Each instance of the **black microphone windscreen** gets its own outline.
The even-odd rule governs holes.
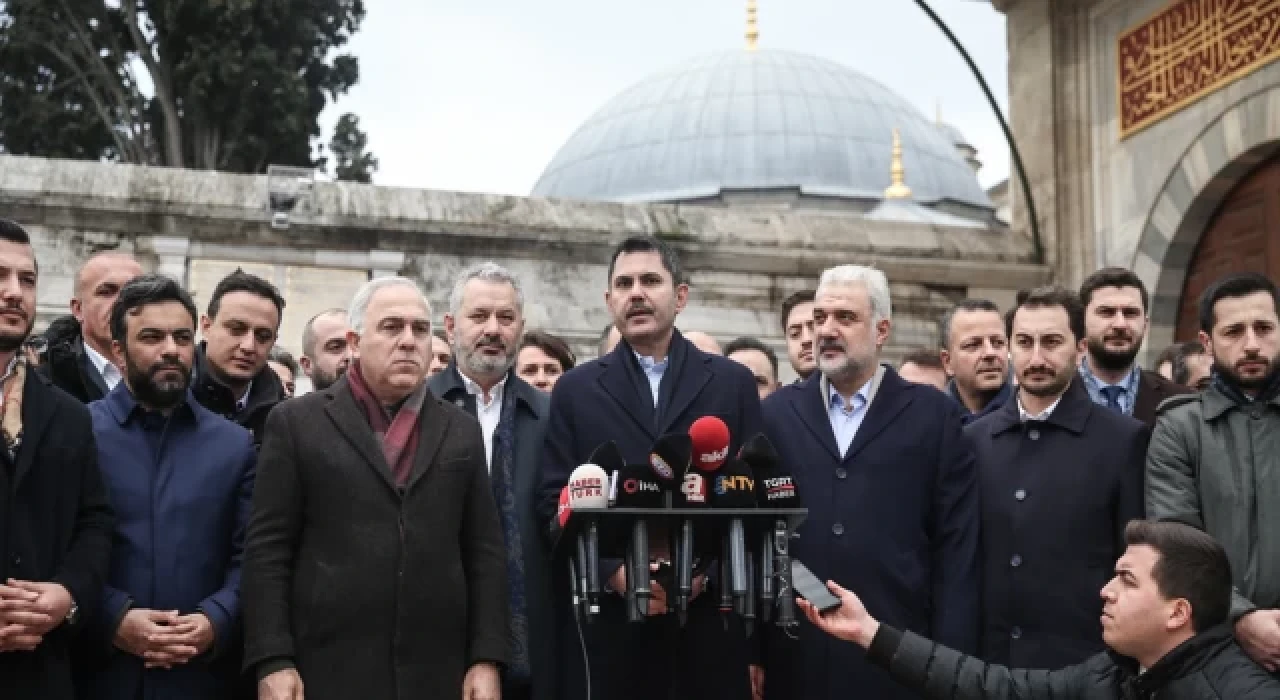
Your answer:
[[[753,508],[757,506],[756,487],[755,478],[750,468],[740,460],[731,458],[715,474],[707,476],[711,485],[711,505],[717,508]]]
[[[606,473],[611,475],[625,466],[625,460],[617,445],[614,441],[609,441],[597,447],[586,462],[600,466]]]
[[[615,506],[627,508],[660,508],[664,506],[663,487],[654,476],[649,465],[631,465],[622,467],[616,476],[617,488]]]
[[[659,480],[672,485],[679,481],[688,470],[691,462],[693,446],[692,439],[687,433],[674,433],[662,436],[655,443],[649,455],[649,463],[655,475]]]
[[[740,449],[739,456],[755,473],[762,475],[763,472],[771,472],[779,468],[781,460],[776,450],[767,436],[763,433],[759,433],[747,440]]]

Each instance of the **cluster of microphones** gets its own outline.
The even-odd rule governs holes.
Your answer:
[[[756,619],[785,626],[796,624],[789,544],[793,524],[781,510],[801,508],[791,473],[784,469],[774,447],[762,433],[746,441],[736,455],[729,455],[730,433],[722,419],[710,415],[694,421],[687,434],[669,434],[657,439],[644,464],[627,464],[614,442],[607,442],[594,451],[589,461],[574,470],[560,495],[559,514],[552,526],[553,542],[570,529],[577,535],[558,546],[566,550],[575,615],[588,620],[599,613],[602,590],[599,566],[602,548],[624,553],[628,619],[643,620],[653,594],[650,580],[660,582],[682,626],[695,593],[695,580],[700,576],[718,591],[720,612],[741,616],[749,633]]]

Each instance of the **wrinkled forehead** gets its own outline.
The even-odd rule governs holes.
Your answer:
[[[520,311],[518,297],[515,287],[508,282],[504,282],[476,279],[471,279],[464,286],[461,301],[461,308],[463,312],[480,310],[493,312],[500,311]]]
[[[416,323],[422,321],[430,323],[431,311],[429,304],[416,290],[403,286],[391,286],[378,290],[370,299],[366,313],[367,318],[374,323],[390,320],[396,320],[408,323]]]
[[[871,308],[870,298],[866,286],[858,282],[841,282],[826,285],[819,289],[816,295],[814,306],[814,310],[828,313],[839,310],[869,313]]]
[[[1004,320],[999,313],[987,310],[962,310],[956,312],[952,318],[950,332],[954,340],[958,341],[966,338],[996,336],[1002,337],[1006,335]]]

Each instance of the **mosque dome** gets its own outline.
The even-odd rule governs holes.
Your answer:
[[[994,208],[971,167],[956,150],[954,137],[889,89],[858,72],[828,60],[789,50],[729,50],[697,58],[647,79],[620,93],[587,119],[556,154],[533,188],[533,196],[628,202],[700,200],[735,191],[796,190],[806,196],[879,202],[890,182],[893,130],[900,131],[903,162],[915,201],[926,204],[951,202],[987,210]]]

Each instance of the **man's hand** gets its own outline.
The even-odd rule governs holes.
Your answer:
[[[1252,611],[1239,619],[1235,626],[1235,635],[1239,643],[1249,657],[1272,673],[1280,669],[1280,610],[1260,610]]]
[[[764,692],[765,672],[762,666],[756,665],[749,665],[749,672],[752,695],[752,700],[763,700],[764,696]]]
[[[500,674],[498,668],[494,663],[480,662],[471,666],[464,677],[462,700],[500,700],[501,696],[500,681]]]
[[[168,668],[187,663],[193,658],[207,652],[214,644],[215,636],[212,624],[204,613],[196,613],[177,617],[175,623],[165,628],[163,632],[152,639],[144,656],[147,668]]]
[[[666,614],[667,610],[667,594],[664,588],[654,580],[650,580],[650,587],[653,593],[653,597],[649,599],[646,615],[651,616]],[[626,567],[622,566],[608,579],[608,585],[610,589],[620,594],[625,594],[627,587]]]
[[[179,624],[180,617],[176,611],[161,611],[136,608],[128,611],[123,618],[112,641],[117,648],[146,660],[148,667],[168,668],[185,662],[198,653],[194,645],[168,643],[195,632],[190,622]]]
[[[843,640],[854,642],[865,649],[870,647],[880,623],[870,616],[861,602],[854,594],[844,589],[832,581],[827,581],[827,588],[842,601],[840,607],[824,615],[805,599],[799,598],[795,601],[807,618],[817,627],[830,635]]]
[[[304,700],[303,683],[297,670],[293,668],[288,668],[269,674],[258,682],[258,700]]]
[[[62,584],[35,582],[11,579],[7,583],[8,588],[23,591],[27,594],[21,599],[26,605],[19,605],[19,609],[36,616],[28,618],[33,621],[25,623],[31,633],[40,636],[46,635],[65,620],[74,604],[72,597],[67,589]]]

